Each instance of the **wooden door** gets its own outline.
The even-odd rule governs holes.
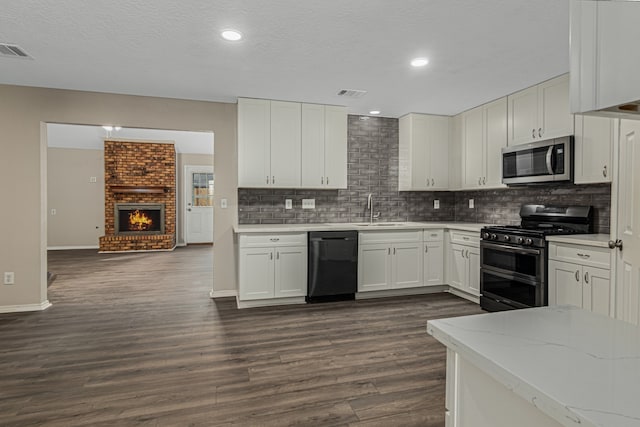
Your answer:
[[[293,102],[271,101],[271,150],[270,154],[271,174],[271,186],[285,188],[299,188],[301,185],[301,104]]]
[[[467,279],[468,287],[468,291],[474,295],[479,296],[480,294],[480,252],[479,248],[469,247],[467,250],[466,255],[468,267],[468,281]]]
[[[270,183],[271,172],[270,159],[270,153],[271,113],[269,100],[239,98],[238,103],[238,187],[268,187]]]
[[[575,161],[574,180],[576,184],[611,182],[612,170],[611,171],[613,142],[617,131],[617,124],[618,120],[606,117],[575,115],[575,142],[574,146],[575,152]]]
[[[214,229],[214,209],[213,205],[214,189],[214,185],[213,166],[195,166],[187,165],[184,172],[185,192],[185,219],[184,224],[185,234],[184,238],[186,244],[195,243],[212,243],[214,237],[213,233]]]
[[[462,150],[463,158],[463,184],[464,188],[479,188],[482,184],[482,178],[484,175],[484,149],[483,145],[484,111],[483,107],[478,107],[463,114],[463,146]]]
[[[505,97],[486,105],[485,110],[485,141],[484,145],[485,149],[484,155],[485,163],[485,169],[483,177],[483,186],[490,187],[497,187],[504,186],[502,183],[502,148],[507,147],[507,98]]]
[[[539,139],[543,140],[570,135],[574,134],[574,125],[573,116],[570,111],[569,90],[569,75],[566,74],[542,83],[538,85],[539,91],[539,108],[538,115],[539,121],[536,133]]]
[[[422,242],[416,242],[410,243],[394,244],[392,248],[392,288],[397,289],[423,286],[423,267]]]
[[[274,297],[274,248],[242,248],[239,252],[240,256],[239,263],[239,300],[245,300],[267,299]]]
[[[325,112],[325,150],[324,154],[325,180],[325,187],[333,189],[347,189],[347,165],[348,161],[347,152],[347,134],[348,120],[346,108],[338,106],[324,106]]]
[[[583,269],[583,300],[582,307],[590,311],[610,316],[610,270],[585,266]]]
[[[368,244],[359,246],[358,271],[358,291],[360,292],[391,289],[391,267],[390,263],[391,245],[387,244]]]
[[[443,242],[425,242],[424,245],[423,269],[424,285],[427,286],[444,284],[444,263]]]
[[[508,96],[508,144],[509,146],[527,143],[540,139],[537,135],[538,127],[538,88],[535,86]]]
[[[303,188],[319,188],[325,186],[325,111],[323,105],[311,104],[301,104],[301,184]]]
[[[582,268],[580,265],[552,260],[548,261],[549,295],[549,305],[573,305],[578,307],[582,307],[583,302]]]
[[[428,176],[430,179],[430,189],[435,190],[449,190],[449,156],[450,140],[449,136],[450,130],[450,118],[442,116],[431,116],[428,120],[429,125],[428,134],[428,157],[429,171]]]
[[[307,293],[307,248],[303,246],[295,247],[275,247],[275,298],[305,296]]]

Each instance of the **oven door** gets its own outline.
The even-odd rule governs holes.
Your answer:
[[[526,248],[504,244],[490,242],[482,240],[480,245],[481,253],[481,268],[512,276],[528,282],[540,282],[544,281],[544,275],[546,254],[544,248]]]
[[[507,308],[524,308],[541,306],[546,305],[544,283],[535,281],[530,281],[511,275],[497,272],[486,269],[481,269],[481,293],[483,298],[504,306]]]

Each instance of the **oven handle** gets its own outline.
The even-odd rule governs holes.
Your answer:
[[[553,145],[548,148],[546,156],[546,165],[549,175],[554,175],[554,172],[552,163],[552,159],[553,151],[555,147]]]
[[[531,249],[514,247],[514,246],[495,244],[482,241],[480,246],[484,247],[496,249],[501,250],[506,250],[513,253],[528,255],[541,255],[541,249]]]

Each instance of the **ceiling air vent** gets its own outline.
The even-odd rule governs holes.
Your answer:
[[[338,91],[338,95],[341,96],[349,97],[354,98],[359,98],[363,96],[368,92],[364,90],[345,89]]]
[[[30,56],[22,49],[19,46],[10,44],[0,43],[0,57],[8,57],[28,59],[34,59]]]

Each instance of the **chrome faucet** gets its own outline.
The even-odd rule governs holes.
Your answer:
[[[374,216],[373,207],[373,194],[369,193],[368,197],[367,206],[370,212],[370,223],[372,224],[374,220],[375,219],[379,218],[381,212],[377,212]]]

